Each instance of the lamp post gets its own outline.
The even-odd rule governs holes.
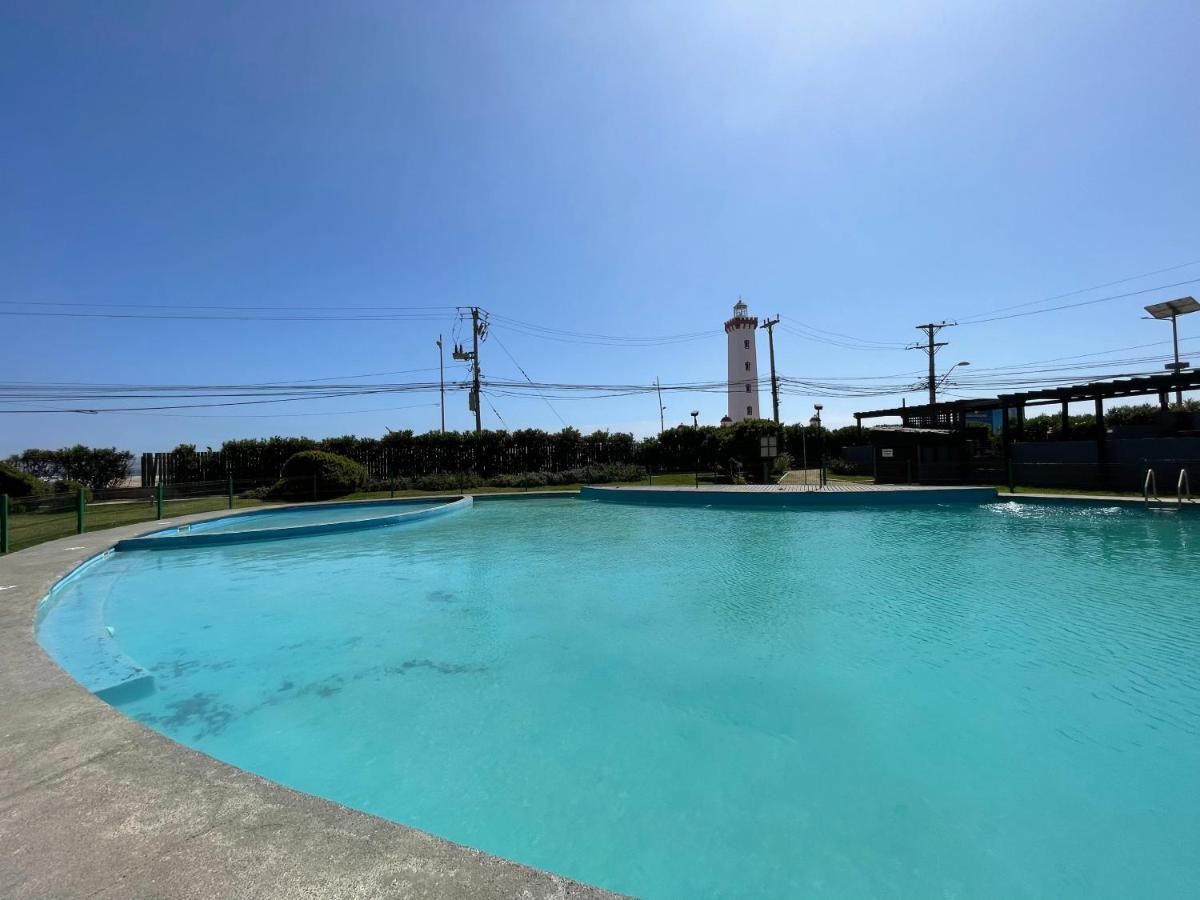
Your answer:
[[[823,439],[821,421],[821,413],[823,406],[821,403],[814,404],[815,414],[810,421],[810,425],[814,425],[817,431],[818,445],[819,486],[824,487],[826,482],[823,448]]]
[[[696,429],[698,428],[698,420],[699,410],[692,410],[690,414],[693,419],[693,428]]]
[[[964,360],[953,365],[938,381],[937,385],[939,389],[945,386],[954,370],[960,367],[970,366],[970,362]],[[932,408],[930,411],[929,423],[930,427],[934,427],[936,423],[935,420],[936,412]],[[949,417],[949,424],[952,428],[953,422],[953,414],[951,410]]]
[[[1174,363],[1166,365],[1166,369],[1178,375],[1189,366],[1189,362],[1181,362],[1179,356],[1177,321],[1178,316],[1200,310],[1200,304],[1192,296],[1188,296],[1144,307],[1151,316],[1145,318],[1151,318],[1161,320],[1169,319],[1172,327]],[[1182,404],[1182,390],[1177,385],[1176,392],[1176,405]]]

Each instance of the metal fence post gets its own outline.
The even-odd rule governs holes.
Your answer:
[[[159,482],[156,488],[156,519],[161,520],[163,516],[164,491],[162,482]]]
[[[0,496],[0,554],[7,554],[10,550],[9,496],[6,493]]]
[[[648,477],[648,481],[649,485],[653,485],[653,470],[652,465],[648,464],[647,469]]]
[[[313,494],[312,499],[315,501],[319,499],[319,490],[318,485],[319,481],[319,477],[318,473],[314,471],[312,480],[313,484]]]
[[[233,509],[234,503],[234,488],[232,476],[229,476],[227,485],[228,495],[228,509]]]
[[[85,530],[85,522],[86,500],[85,489],[81,487],[77,492],[77,534],[83,534]]]
[[[1011,457],[1008,461],[1007,472],[1007,476],[1009,493],[1015,493],[1014,463]]]

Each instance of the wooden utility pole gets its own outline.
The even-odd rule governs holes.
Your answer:
[[[767,318],[759,327],[768,330],[769,352],[774,423],[778,425],[780,421],[778,382],[776,374],[773,340],[773,326],[779,323],[780,319],[778,313],[774,319]]]
[[[665,430],[665,422],[664,417],[665,407],[662,403],[660,378],[656,375],[656,386],[660,417],[660,438]]]
[[[940,323],[929,323],[914,327],[926,333],[927,341],[923,344],[919,343],[911,345],[906,349],[920,349],[927,353],[928,359],[928,390],[931,424],[934,413],[933,408],[936,404],[936,394],[937,390],[935,358],[938,350],[948,344],[934,340],[942,328],[954,326],[958,323],[944,321]]]
[[[478,435],[481,431],[481,372],[479,360],[479,342],[486,332],[486,320],[481,318],[481,311],[478,306],[470,307],[472,326],[472,351],[465,351],[460,343],[456,343],[452,355],[453,360],[468,361],[472,363],[472,387],[469,399],[469,409],[475,413],[475,430]]]
[[[481,375],[479,357],[480,315],[480,309],[474,305],[471,309],[472,316],[473,358],[473,385],[472,392],[474,404],[475,420],[475,429],[477,434],[481,433],[481,404],[480,387]]]
[[[439,352],[439,373],[440,395],[441,417],[441,433],[445,434],[445,399],[444,376],[444,367],[443,344],[442,336],[440,333],[436,342]]]

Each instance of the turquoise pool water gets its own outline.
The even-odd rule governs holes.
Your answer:
[[[660,508],[561,500],[495,502],[414,526],[261,543],[115,554],[66,584],[39,629],[40,640],[67,669],[100,621],[125,655],[154,676],[155,692],[119,706],[124,713],[190,746],[288,785],[482,849],[616,890],[651,897],[1177,897],[1194,895],[1200,879],[1200,626],[1195,565],[1200,519],[1112,509],[1017,505],[803,511]]]

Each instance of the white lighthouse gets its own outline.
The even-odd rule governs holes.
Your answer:
[[[747,305],[740,298],[734,308],[734,316],[725,322],[728,345],[728,423],[735,423],[744,419],[760,417],[756,346],[757,318],[749,316]]]

